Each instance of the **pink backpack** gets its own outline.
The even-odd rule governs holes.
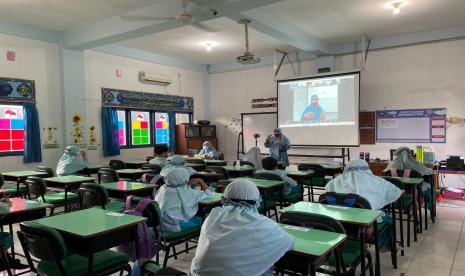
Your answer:
[[[145,221],[138,224],[138,234],[139,256],[143,258],[151,259],[158,254],[159,248],[160,240],[154,241],[149,230],[150,229]],[[144,211],[152,202],[152,200],[148,198],[143,198],[138,204],[135,208],[132,208],[132,202],[133,196],[128,196],[126,199],[126,204],[124,213],[129,215],[142,216]],[[127,254],[132,262],[137,260],[136,256],[135,247],[133,242],[129,242],[121,245],[117,247],[117,251]]]

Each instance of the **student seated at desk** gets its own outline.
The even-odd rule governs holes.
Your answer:
[[[284,185],[283,193],[284,195],[288,195],[292,193],[300,193],[301,191],[301,186],[293,179],[286,175],[285,171],[281,170],[278,170],[278,161],[272,157],[267,157],[262,160],[262,165],[263,169],[256,172],[258,173],[263,172],[276,175],[281,177],[281,179],[285,182]]]
[[[174,155],[171,160],[170,160],[168,165],[167,165],[161,170],[160,175],[164,177],[166,176],[168,172],[174,168],[183,169],[187,171],[189,175],[196,173],[196,172],[193,168],[185,166],[185,160],[183,156],[179,155]]]
[[[385,206],[397,200],[401,194],[401,190],[393,184],[382,178],[374,175],[370,169],[368,164],[365,160],[357,159],[349,162],[345,168],[343,174],[340,175],[328,182],[325,188],[327,192],[346,193],[351,193],[356,194],[368,200],[373,210],[380,210]]]
[[[203,143],[201,151],[200,150],[199,155],[203,155],[208,159],[218,159],[218,153],[216,149],[213,146],[210,141],[205,141]]]
[[[212,193],[206,184],[202,182],[200,185],[201,191],[193,189],[188,185],[189,178],[190,176],[186,170],[179,168],[174,168],[169,171],[165,177],[165,185],[162,185],[155,196],[155,200],[159,205],[161,212],[161,230],[178,232],[184,229],[197,227],[202,224],[202,218],[195,216],[198,208],[198,203],[205,198],[209,197]]]
[[[155,145],[154,150],[154,158],[149,161],[149,164],[161,166],[159,167],[162,168],[169,164],[168,160],[165,159],[168,157],[168,148],[165,144],[161,144],[159,145]]]
[[[412,155],[412,151],[407,147],[399,147],[395,153],[395,157],[388,165],[385,171],[390,171],[392,176],[410,177],[411,171],[416,171],[422,176],[429,175],[433,175],[433,170],[425,166],[416,160]],[[424,182],[421,187],[422,189],[422,195],[427,198],[428,208],[431,208],[432,204],[431,189],[431,184],[427,182]],[[403,170],[405,174],[401,175],[397,175],[397,170]]]
[[[229,184],[225,189],[223,206],[214,208],[203,224],[195,256],[191,264],[190,275],[209,275],[238,276],[261,275],[269,271],[273,264],[279,260],[286,252],[292,248],[293,241],[292,237],[279,227],[276,222],[258,213],[257,207],[260,203],[260,194],[253,182],[243,179],[238,179]]]
[[[87,167],[90,164],[87,162],[86,151],[81,151],[79,147],[73,146],[67,146],[64,153],[58,162],[56,172],[58,176],[73,175]]]
[[[253,147],[244,155],[243,160],[246,161],[251,162],[254,166],[255,168],[260,169],[262,168],[262,160],[260,156],[261,152],[260,148],[258,147]]]

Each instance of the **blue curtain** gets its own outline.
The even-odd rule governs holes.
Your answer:
[[[120,155],[120,149],[118,131],[118,121],[117,110],[114,108],[102,107],[101,112],[102,132],[103,152],[104,156],[111,156]]]
[[[173,152],[175,152],[176,148],[175,133],[176,123],[176,119],[175,112],[171,111],[168,112],[169,124],[169,150]]]
[[[24,115],[24,123],[25,135],[24,156],[23,161],[24,163],[41,162],[42,160],[41,148],[40,133],[39,118],[37,109],[35,103],[23,103]]]

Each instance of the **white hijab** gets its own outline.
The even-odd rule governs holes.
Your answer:
[[[155,198],[155,200],[160,206],[162,218],[161,226],[161,230],[172,231],[180,231],[179,220],[189,220],[196,215],[198,207],[198,202],[205,198],[206,194],[200,191],[195,190],[187,186],[187,183],[190,177],[186,170],[176,168],[172,168],[167,174],[165,178],[165,183],[159,190]]]
[[[397,169],[401,170],[408,169],[416,171],[422,175],[432,175],[433,171],[417,161],[411,154],[411,150],[407,147],[401,147],[396,150],[395,154],[395,158],[390,162],[386,169],[386,171],[393,169]]]
[[[401,193],[400,189],[391,183],[380,177],[373,175],[371,170],[369,168],[368,163],[363,160],[357,159],[349,162],[344,171],[345,172],[329,182],[326,186],[326,191],[330,192],[345,193],[352,193],[357,194],[368,200],[373,210],[378,210],[398,199]]]
[[[224,207],[214,208],[204,223],[201,232],[195,256],[191,264],[190,275],[250,276],[263,274],[288,251],[292,248],[293,242],[292,237],[279,227],[277,223],[259,214],[256,207],[260,200],[260,194],[253,182],[243,179],[238,179],[229,184],[224,191]]]
[[[66,175],[70,175],[75,173],[87,167],[88,166],[88,162],[78,157],[78,154],[80,150],[80,148],[75,146],[67,146],[65,150],[65,151],[61,157],[58,162],[56,171],[57,175],[61,176]]]
[[[163,168],[160,173],[161,176],[166,177],[166,176],[170,170],[171,171],[173,168],[178,169],[182,169],[186,171],[189,175],[195,174],[197,171],[196,172],[193,168],[185,166],[185,160],[183,156],[179,155],[174,155],[170,161],[169,160],[169,164],[164,167]]]
[[[255,168],[260,169],[262,168],[262,160],[260,156],[261,151],[259,147],[253,147],[244,155],[243,160],[246,161],[250,162],[254,164]]]

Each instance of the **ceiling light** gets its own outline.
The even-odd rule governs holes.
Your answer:
[[[399,0],[395,1],[387,2],[385,5],[386,8],[392,9],[392,14],[396,15],[400,13],[402,7],[406,6],[409,3],[406,1],[400,1]]]
[[[211,50],[212,52],[213,47],[218,45],[218,43],[211,41],[204,41],[206,42],[201,42],[200,45],[204,47],[205,47],[206,51],[210,52]]]

